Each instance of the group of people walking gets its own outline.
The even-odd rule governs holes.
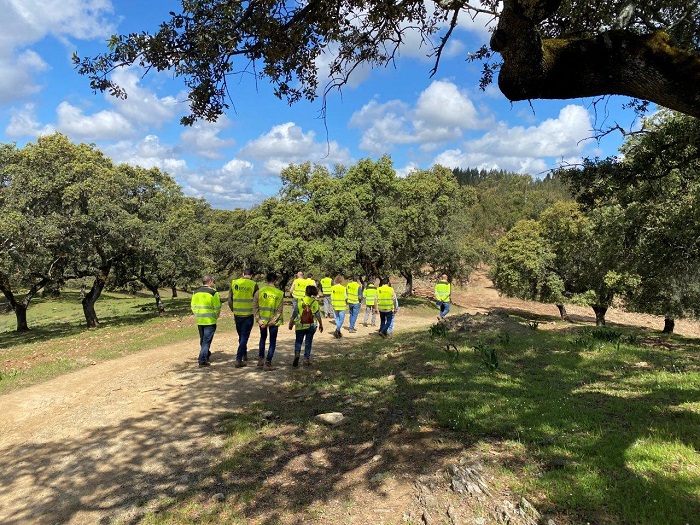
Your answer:
[[[346,281],[341,274],[332,279],[328,276],[320,279],[320,290],[313,278],[299,271],[288,290],[292,298],[292,312],[288,324],[290,330],[295,329],[295,340],[293,366],[299,367],[303,345],[303,365],[309,366],[313,339],[316,332],[324,333],[323,318],[334,319],[335,329],[332,335],[337,339],[342,338],[343,327],[350,333],[357,333],[356,324],[363,304],[365,309],[362,325],[366,327],[371,318],[371,326],[375,328],[377,313],[380,319],[377,335],[385,338],[392,332],[395,316],[399,309],[397,296],[388,277],[381,278],[377,287],[377,280],[372,279],[363,284],[358,275]],[[245,269],[240,277],[232,280],[227,304],[232,311],[238,338],[238,344],[234,366],[239,369],[248,365],[247,345],[254,325],[258,325],[260,332],[257,366],[267,370],[274,370],[272,363],[275,351],[279,327],[283,325],[284,292],[276,286],[277,274],[271,272],[266,275],[264,285],[260,286],[252,279],[252,271]],[[221,309],[221,302],[212,275],[207,275],[202,278],[203,285],[193,291],[191,307],[197,321],[200,339],[199,367],[210,367],[210,348]],[[451,287],[444,273],[435,287],[435,300],[440,310],[439,321],[449,313]],[[349,315],[348,326],[344,327],[346,311]],[[323,304],[323,316],[321,312],[320,300]]]

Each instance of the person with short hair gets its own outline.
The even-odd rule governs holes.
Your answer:
[[[258,290],[258,286],[252,279],[252,271],[244,268],[242,277],[232,280],[231,287],[228,299],[228,305],[234,315],[234,320],[239,339],[235,363],[235,367],[239,368],[247,365],[247,344],[254,324],[253,305],[253,297]]]
[[[295,299],[299,299],[304,297],[305,293],[305,288],[310,284],[304,277],[304,271],[298,271],[296,277],[292,282],[289,289],[290,296]]]
[[[195,316],[197,323],[200,340],[200,350],[198,358],[198,364],[200,368],[210,366],[210,361],[211,353],[210,348],[217,326],[217,321],[220,314],[221,307],[221,303],[219,295],[215,288],[215,279],[210,275],[205,275],[202,279],[202,286],[194,290],[191,299],[191,309]]]
[[[260,330],[259,351],[258,367],[264,367],[264,370],[273,370],[272,361],[276,347],[276,343],[279,326],[283,325],[283,291],[276,287],[276,282],[278,277],[276,273],[272,272],[268,272],[266,276],[266,283],[258,289],[253,298],[253,313]],[[270,339],[266,357],[265,355],[265,347],[268,334]]]
[[[323,325],[318,302],[316,298],[318,294],[318,289],[314,285],[310,285],[306,288],[304,297],[293,301],[293,308],[289,323],[289,329],[296,328],[293,367],[297,367],[300,359],[302,344],[304,344],[304,365],[309,367],[310,363],[313,337],[317,329],[321,334],[323,331]],[[308,309],[313,316],[311,322],[302,319],[305,308]]]

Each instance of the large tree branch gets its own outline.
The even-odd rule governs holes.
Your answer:
[[[668,34],[661,30],[641,36],[625,30],[605,31],[594,37],[542,39],[537,30],[538,19],[545,8],[554,6],[550,0],[506,0],[497,29],[491,40],[491,48],[502,55],[503,61],[498,80],[499,87],[505,96],[511,100],[542,99],[564,99],[616,94],[652,101],[658,104],[700,118],[700,57],[677,46]],[[537,5],[541,9],[535,13]]]

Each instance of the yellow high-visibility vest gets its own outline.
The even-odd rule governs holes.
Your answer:
[[[253,315],[252,302],[256,283],[251,279],[242,277],[232,281],[231,287],[232,301],[232,309],[235,316],[247,317]]]
[[[338,311],[344,311],[346,308],[346,287],[341,284],[334,284],[331,289],[331,302],[333,310]]]
[[[394,310],[394,303],[393,298],[394,292],[392,287],[388,285],[381,285],[377,290],[377,298],[378,310],[381,312],[390,312]]]
[[[258,290],[258,307],[260,319],[267,323],[273,318],[283,300],[283,292],[274,286],[265,285]],[[275,324],[279,326],[283,324],[283,315],[281,315]]]
[[[323,277],[320,282],[322,289],[322,293],[325,295],[330,295],[331,293],[332,283],[332,279],[329,277]]]
[[[203,286],[194,290],[191,300],[191,309],[195,316],[198,325],[215,325],[219,316],[221,308],[220,298],[217,291],[207,286]]]
[[[347,300],[348,304],[359,304],[360,300],[359,294],[360,284],[352,280],[346,287],[347,293]]]
[[[368,284],[363,291],[363,296],[365,300],[365,304],[368,306],[373,306],[375,302],[375,299],[377,295],[377,289],[376,285],[372,284]]]
[[[449,282],[440,280],[435,287],[435,296],[436,300],[444,302],[450,302],[451,286]]]

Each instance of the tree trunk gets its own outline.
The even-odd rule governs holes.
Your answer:
[[[566,308],[564,304],[558,304],[556,305],[559,311],[560,317],[562,320],[569,321],[571,320],[566,310]]]
[[[27,319],[27,307],[22,303],[17,303],[14,309],[17,323],[16,332],[24,332],[29,330]]]
[[[592,306],[595,313],[596,326],[605,326],[605,316],[608,308],[605,306]]]
[[[95,328],[99,326],[99,321],[95,309],[95,304],[99,298],[106,284],[110,269],[111,269],[111,263],[109,263],[100,269],[97,276],[96,276],[92,287],[81,301],[86,322],[88,328]]]
[[[172,298],[176,298],[178,297],[178,293],[175,285],[172,285],[171,288],[172,294]]]
[[[405,290],[401,296],[408,297],[413,295],[413,276],[411,272],[407,271],[403,272],[404,271],[400,272],[403,278],[404,277],[406,281]]]
[[[160,297],[158,286],[146,279],[141,276],[140,280],[149,291],[153,294],[156,304],[157,310],[160,316],[165,312],[165,308],[162,302],[161,295]]]
[[[665,317],[664,322],[664,327],[662,333],[666,333],[670,334],[674,332],[675,324],[675,319],[673,318]]]

